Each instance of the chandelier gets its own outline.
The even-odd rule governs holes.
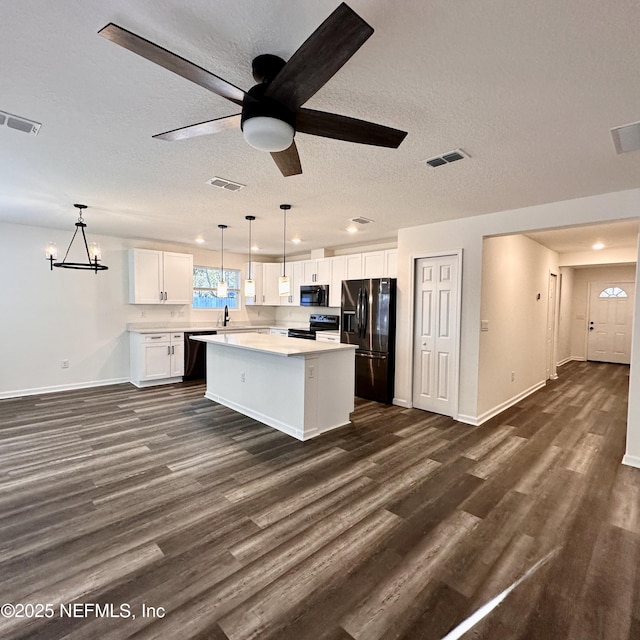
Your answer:
[[[97,243],[88,244],[85,232],[86,224],[83,218],[83,211],[88,206],[81,204],[73,204],[79,211],[79,216],[78,220],[75,224],[76,228],[63,259],[61,262],[54,262],[58,256],[56,243],[49,243],[46,250],[46,259],[50,261],[50,269],[53,270],[53,267],[81,270],[92,270],[96,273],[100,270],[107,270],[108,266],[98,263],[101,259],[101,249]],[[79,230],[81,231],[88,262],[75,262],[67,261],[69,252]]]

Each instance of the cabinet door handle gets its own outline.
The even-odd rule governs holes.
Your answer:
[[[167,299],[167,293],[165,290],[164,295],[164,301],[168,300]]]
[[[175,352],[175,348],[173,345],[171,348],[171,353],[173,356]]]
[[[167,347],[168,351],[168,355],[172,354],[171,353],[171,347],[169,346]]]
[[[163,337],[161,336],[151,336],[152,341],[154,339],[159,339]]]
[[[163,293],[164,292],[160,291],[160,301],[163,301]]]

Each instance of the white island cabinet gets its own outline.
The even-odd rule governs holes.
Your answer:
[[[206,397],[301,440],[307,440],[327,431],[349,423],[349,415],[354,409],[355,346],[336,343],[327,343],[263,334],[232,334],[211,336],[194,336],[190,338],[207,343]]]

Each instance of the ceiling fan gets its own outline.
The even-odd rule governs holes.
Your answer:
[[[99,35],[185,78],[242,107],[241,113],[223,117],[157,134],[152,137],[167,140],[177,140],[216,133],[233,128],[241,128],[246,141],[256,148],[269,152],[283,176],[302,174],[302,168],[293,135],[298,132],[364,144],[393,148],[397,148],[407,135],[404,131],[341,115],[308,109],[302,107],[351,57],[373,33],[374,29],[343,2],[333,12],[299,48],[287,62],[273,54],[263,54],[254,59],[252,65],[253,77],[258,84],[246,92],[223,79],[177,55],[113,23],[109,24],[99,31]]]

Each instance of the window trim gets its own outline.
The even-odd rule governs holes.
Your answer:
[[[213,311],[220,310],[224,307],[198,307],[194,306],[194,292],[199,291],[208,291],[215,292],[215,287],[196,287],[194,283],[195,273],[195,269],[201,269],[222,271],[221,266],[211,265],[194,264],[192,275],[192,292],[191,309],[197,311]],[[229,268],[224,268],[224,274],[231,272],[237,273],[238,288],[228,287],[228,291],[237,293],[233,299],[237,303],[233,306],[227,302],[230,311],[238,311],[242,309],[242,298],[241,294],[242,274],[241,269]]]
[[[626,291],[620,287],[616,286],[610,286],[605,288],[599,293],[598,298],[603,299],[611,298],[618,299],[624,299],[629,297]]]

